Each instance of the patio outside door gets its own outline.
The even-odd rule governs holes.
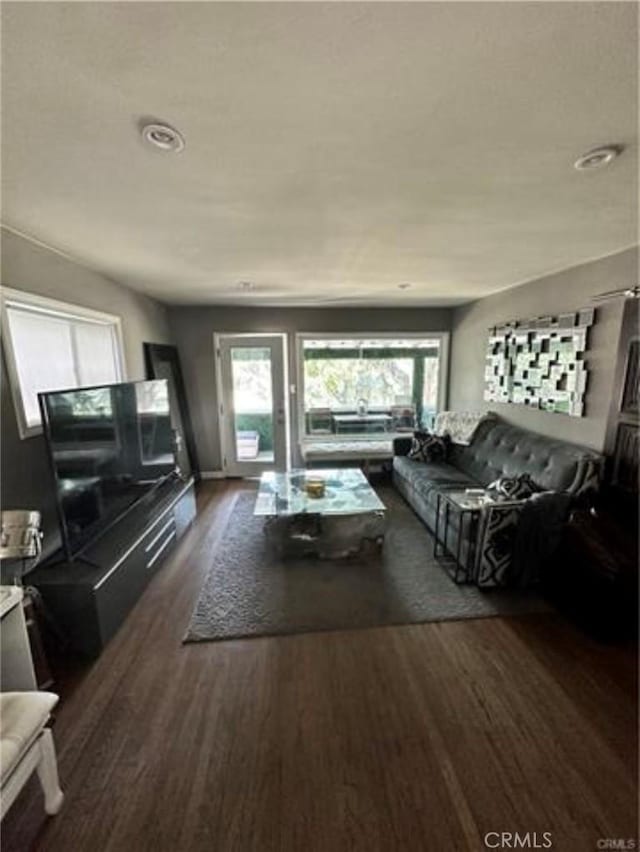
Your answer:
[[[214,340],[218,370],[219,416],[223,471],[230,476],[257,476],[268,470],[285,470],[288,465],[288,422],[287,418],[285,340],[284,335],[266,335],[216,334]]]

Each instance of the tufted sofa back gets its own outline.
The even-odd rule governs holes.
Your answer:
[[[575,494],[593,485],[601,469],[602,457],[591,450],[536,434],[495,418],[480,423],[469,446],[452,445],[448,461],[485,486],[502,476],[513,476],[528,472],[537,485],[546,490],[565,491]]]

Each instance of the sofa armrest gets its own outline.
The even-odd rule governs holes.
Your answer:
[[[566,492],[547,492],[536,493],[524,501],[519,523],[514,556],[518,563],[521,584],[525,585],[538,579],[541,566],[549,561],[559,546],[564,527],[568,519],[573,501],[572,495]]]
[[[406,456],[411,448],[413,440],[411,436],[403,436],[401,437],[397,437],[393,439],[393,452],[394,456]]]

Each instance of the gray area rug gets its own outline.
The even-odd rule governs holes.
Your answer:
[[[537,594],[516,590],[494,590],[484,593],[472,586],[456,585],[433,556],[433,540],[422,523],[391,486],[376,489],[387,509],[387,530],[382,557],[365,560],[324,561],[312,558],[282,558],[272,550],[263,533],[264,519],[252,517],[255,491],[238,494],[230,519],[214,554],[212,566],[201,591],[184,642],[195,642],[234,638],[486,617],[548,611],[549,607]]]

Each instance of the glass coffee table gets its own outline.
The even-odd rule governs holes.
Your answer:
[[[265,534],[277,549],[285,555],[314,555],[321,558],[334,559],[365,553],[379,553],[383,546],[385,530],[385,507],[360,469],[322,469],[318,470],[296,470],[288,472],[266,472],[262,474],[253,515],[265,517]],[[305,484],[308,479],[323,479],[325,486],[323,497],[313,497],[306,491]]]

